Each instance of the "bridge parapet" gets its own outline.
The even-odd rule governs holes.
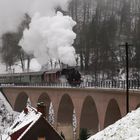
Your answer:
[[[80,86],[76,86],[76,87],[81,88],[87,88],[85,87],[94,88],[109,88],[113,89],[111,88],[125,89],[126,87],[126,80],[101,80],[103,81],[89,82],[82,82]],[[31,83],[25,84],[19,83],[21,84],[17,83],[19,84],[12,83],[14,84],[2,84],[2,82],[0,86],[1,88],[4,87],[57,87],[62,88],[60,87],[65,88],[75,88],[75,86],[70,86],[67,82],[65,83]],[[140,81],[138,80],[129,80],[128,85],[130,90],[131,89],[140,89]]]

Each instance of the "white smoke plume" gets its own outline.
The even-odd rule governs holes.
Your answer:
[[[52,59],[59,60],[65,64],[74,65],[75,65],[75,51],[73,47],[72,46],[74,40],[76,36],[76,35],[72,30],[73,26],[76,24],[72,19],[71,17],[67,16],[62,16],[64,15],[60,12],[56,12],[58,13],[54,16],[50,17],[42,17],[38,14],[35,15],[32,20],[29,30],[27,28],[24,32],[24,34],[22,40],[20,41],[20,45],[22,46],[25,51],[31,54],[34,54],[37,59],[38,57],[38,59],[41,64],[45,64],[47,62]]]
[[[34,54],[42,64],[46,63],[49,59],[54,59],[59,60],[66,64],[73,65],[75,65],[75,51],[73,47],[72,48],[73,40],[74,40],[76,36],[72,29],[75,24],[75,23],[70,17],[66,16],[64,16],[59,11],[56,15],[55,10],[57,7],[61,7],[64,10],[66,10],[70,0],[0,0],[0,37],[3,33],[10,32],[14,32],[16,31],[18,26],[24,17],[24,14],[27,13],[29,14],[32,20],[31,19],[30,29],[24,31],[24,35],[21,41],[20,40],[20,45],[28,52]]]

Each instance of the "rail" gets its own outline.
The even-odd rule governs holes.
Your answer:
[[[68,83],[9,83],[11,84],[7,83],[9,84],[5,83],[1,83],[0,86],[1,87],[18,87],[16,86],[20,87],[18,86],[22,87],[26,87],[24,86],[28,87],[32,86],[33,87],[58,87],[65,88],[63,87],[73,88],[77,87],[78,88],[118,88],[125,89],[126,87],[126,81],[124,80],[125,81],[119,80],[118,81],[112,80],[114,81],[108,80],[104,80],[100,81],[88,82],[82,82],[79,87],[79,85],[77,86],[72,86]],[[138,80],[129,80],[129,89],[140,89],[140,81]]]

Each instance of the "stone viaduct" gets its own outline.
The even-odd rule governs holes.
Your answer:
[[[54,112],[54,127],[60,132],[62,130],[66,138],[66,140],[72,140],[78,138],[79,132],[81,128],[87,128],[90,132],[90,133],[94,134],[109,125],[113,123],[125,115],[126,115],[126,97],[125,90],[117,89],[109,89],[87,88],[61,88],[41,87],[3,87],[2,90],[4,94],[7,98],[14,110],[18,111],[22,111],[26,105],[28,97],[29,98],[33,107],[36,107],[37,103],[37,102],[44,101],[47,107],[47,112],[48,112],[50,104],[51,103],[52,103]],[[140,106],[140,91],[136,90],[131,90],[130,93],[130,110],[133,110]],[[76,135],[74,136],[72,128],[72,122],[73,110],[75,110],[77,126],[76,129]]]

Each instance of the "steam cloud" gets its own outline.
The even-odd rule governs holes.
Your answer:
[[[33,53],[35,57],[39,60],[39,62],[43,64],[47,62],[48,60],[53,59],[59,60],[64,63],[67,64],[71,65],[75,65],[75,51],[72,45],[74,40],[76,36],[74,32],[72,30],[73,27],[76,23],[73,21],[71,17],[67,16],[63,16],[63,14],[59,12],[55,13],[55,9],[56,7],[60,7],[64,10],[66,10],[70,0],[21,0],[0,0],[0,35],[1,35],[6,32],[10,31],[12,32],[16,31],[18,26],[24,17],[24,14],[27,13],[29,14],[32,20],[31,21],[29,31],[27,28],[24,32],[22,40],[19,43],[27,53]]]
[[[45,64],[48,60],[52,59],[59,60],[64,63],[67,64],[71,65],[75,65],[75,61],[74,57],[75,51],[73,47],[71,45],[76,36],[74,32],[72,31],[72,27],[76,24],[72,19],[71,17],[67,16],[63,16],[63,14],[59,12],[57,12],[56,16],[48,17],[40,17],[39,13],[35,15],[32,20],[29,30],[27,28],[24,32],[24,36],[22,40],[21,39],[20,44],[26,52],[36,55],[34,56],[43,64]]]

